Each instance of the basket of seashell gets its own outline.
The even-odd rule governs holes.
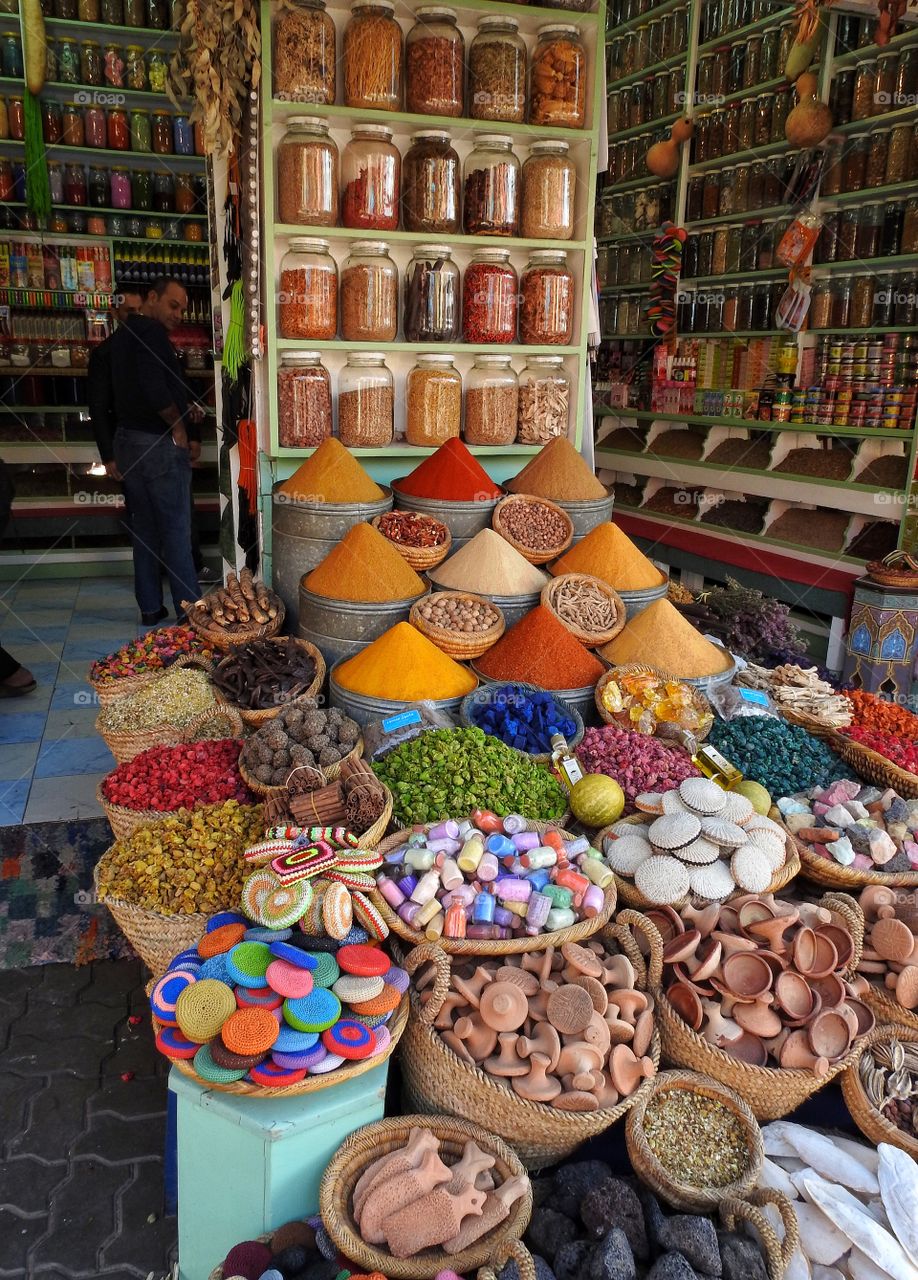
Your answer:
[[[905,1027],[881,1026],[875,1030],[857,1062],[844,1073],[841,1082],[845,1102],[851,1115],[861,1132],[874,1144],[889,1143],[900,1148],[918,1161],[918,1032]]]

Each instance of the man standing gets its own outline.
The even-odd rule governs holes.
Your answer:
[[[114,436],[117,425],[115,411],[112,372],[112,359],[115,337],[114,333],[92,350],[88,363],[87,390],[88,406],[93,433],[102,463],[110,477],[120,481],[121,477],[114,460]],[[118,283],[113,294],[113,315],[119,327],[123,325],[129,315],[140,313],[143,301],[143,288],[133,283]],[[124,525],[129,529],[127,518]]]
[[[177,618],[184,619],[182,601],[197,598],[198,584],[191,548],[191,464],[200,454],[200,441],[178,357],[167,335],[179,325],[188,302],[185,288],[174,278],[160,278],[150,286],[143,304],[143,314],[130,314],[112,338],[111,363],[115,413],[114,460],[123,483],[130,512],[136,594],[144,625],[152,625],[166,617],[162,593],[161,570],[165,566]]]

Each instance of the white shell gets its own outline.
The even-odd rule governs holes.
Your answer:
[[[813,1280],[846,1280],[844,1273],[836,1268],[819,1265],[813,1265]]]
[[[857,1159],[875,1175],[879,1167],[879,1155],[877,1149],[861,1141],[839,1135],[833,1134],[832,1139],[834,1145]]]
[[[829,1186],[812,1178],[807,1184],[808,1194],[844,1234],[873,1260],[893,1280],[918,1280],[918,1269],[892,1234],[884,1230],[866,1211],[857,1199],[842,1186]]]
[[[831,1265],[848,1252],[851,1246],[850,1240],[821,1210],[803,1200],[794,1204],[800,1233],[801,1246],[809,1261],[823,1265]]]
[[[909,1254],[913,1262],[918,1263],[918,1168],[913,1159],[900,1149],[890,1144],[882,1143],[878,1145],[879,1165],[879,1182],[883,1204],[891,1226],[904,1250]]]
[[[889,1280],[888,1274],[859,1249],[855,1247],[851,1251],[847,1263],[848,1273],[852,1280]]]
[[[783,1137],[795,1154],[830,1181],[841,1184],[853,1190],[870,1195],[879,1192],[879,1184],[876,1175],[858,1158],[846,1151],[840,1150],[834,1140],[817,1131],[785,1121],[775,1121],[762,1132],[770,1133],[770,1138]],[[771,1153],[766,1146],[766,1153]]]
[[[791,1200],[799,1200],[799,1193],[794,1183],[786,1172],[778,1164],[767,1158],[763,1162],[762,1171],[759,1178],[758,1186],[778,1191],[786,1196]]]

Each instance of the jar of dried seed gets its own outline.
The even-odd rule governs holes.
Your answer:
[[[402,168],[402,217],[405,230],[430,234],[452,234],[458,232],[460,227],[461,167],[458,154],[453,147],[448,132],[440,130],[426,130],[412,135],[412,144],[404,158]]]
[[[519,379],[518,424],[517,441],[522,444],[543,444],[556,437],[568,435],[572,382],[564,368],[562,356],[529,356]]]
[[[283,338],[314,340],[327,340],[336,337],[338,281],[337,268],[326,240],[296,237],[290,241],[290,248],[281,261],[278,301],[278,334]]]
[[[512,368],[509,355],[478,355],[466,379],[464,440],[469,445],[508,445],[516,439],[519,391],[517,375]]]
[[[462,378],[454,366],[452,357],[438,354],[418,355],[416,364],[409,373],[406,384],[407,413],[406,418],[406,439],[409,444],[437,447],[460,434],[462,401]]]
[[[586,52],[576,25],[553,22],[539,28],[537,45],[532,57],[530,76],[530,94],[529,109],[530,123],[582,129],[585,121],[586,77]]]
[[[538,250],[531,253],[529,262],[521,277],[520,292],[519,334],[521,343],[529,345],[570,344],[573,335],[575,290],[573,274],[567,263],[567,253],[562,250]]]
[[[394,408],[394,389],[393,378],[381,352],[349,352],[346,364],[338,377],[338,432],[341,443],[350,448],[381,447],[391,443],[393,436]]]
[[[478,31],[469,48],[469,115],[474,119],[521,123],[525,121],[526,101],[526,75],[527,59],[526,46],[518,32],[519,24],[515,18],[489,14],[479,20]]]
[[[332,406],[329,374],[322,364],[319,352],[313,351],[283,352],[278,376],[278,444],[284,448],[308,448],[317,446],[332,433]]]
[[[390,342],[396,339],[398,325],[398,297],[399,275],[397,266],[389,255],[386,243],[377,241],[358,241],[353,243],[341,272],[340,287],[340,318],[341,338],[347,341]]]
[[[424,5],[416,11],[416,20],[405,41],[406,110],[413,113],[457,117],[463,115],[465,50],[463,37],[457,25],[457,15],[452,9]]]
[[[576,168],[569,156],[569,144],[560,140],[542,140],[532,144],[529,155],[522,168],[521,232],[524,237],[567,240],[572,238],[574,229],[574,195],[576,187]]]
[[[394,4],[389,0],[371,0],[354,4],[344,35],[343,46],[344,78],[344,103],[350,107],[399,111],[401,101],[402,69],[402,31],[394,16]]]
[[[330,137],[327,123],[319,117],[291,117],[287,123],[287,130],[278,147],[276,158],[278,181],[277,212],[281,223],[320,226],[333,226],[337,224],[339,199],[339,157],[337,145]]]
[[[278,11],[274,24],[273,76],[275,98],[314,103],[333,104],[336,96],[336,42],[334,22],[327,13],[324,0],[290,0],[290,5]]]

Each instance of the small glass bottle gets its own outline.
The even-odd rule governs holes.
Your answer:
[[[463,115],[465,49],[463,36],[457,25],[457,15],[453,10],[434,6],[424,6],[416,10],[415,23],[405,38],[405,54],[406,110],[411,113],[456,117]]]
[[[278,299],[278,331],[283,339],[328,340],[336,337],[337,327],[338,275],[335,260],[330,256],[328,240],[293,237],[281,263]]]
[[[573,274],[568,265],[566,252],[562,250],[534,250],[530,255],[529,262],[520,279],[519,335],[523,345],[569,345],[572,340],[574,328],[575,289]]]
[[[348,353],[347,362],[338,377],[338,435],[342,444],[349,448],[383,447],[391,443],[394,433],[394,381],[383,354],[362,351]]]
[[[278,374],[278,444],[283,448],[313,448],[332,435],[333,423],[331,385],[328,372],[322,364],[320,353],[315,351],[282,352]]]
[[[466,444],[496,446],[513,444],[517,431],[519,388],[517,376],[511,366],[510,357],[501,355],[478,355],[465,381],[465,422],[463,434]]]
[[[455,369],[452,357],[444,354],[420,354],[406,381],[406,439],[409,444],[430,447],[438,447],[450,439],[460,436],[462,407],[462,381],[460,373]]]

